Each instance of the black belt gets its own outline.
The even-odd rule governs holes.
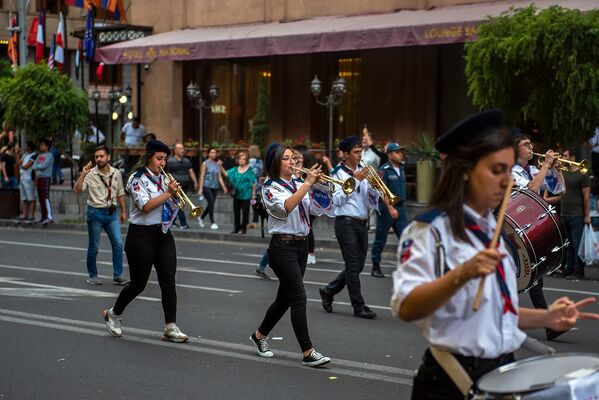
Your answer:
[[[303,241],[307,240],[307,236],[300,236],[288,234],[273,234],[272,237],[273,239],[284,240],[288,240]]]
[[[461,365],[469,372],[480,369],[488,371],[511,362],[514,361],[513,353],[509,353],[502,355],[499,357],[490,359],[467,356],[451,353]],[[425,363],[429,363],[437,364],[437,362],[431,354],[429,349],[427,349],[425,355]]]
[[[364,219],[347,216],[337,216],[336,219],[344,219],[349,221],[362,223],[365,224],[368,222],[368,219]]]

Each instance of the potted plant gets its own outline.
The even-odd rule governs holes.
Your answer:
[[[410,149],[410,153],[417,159],[416,166],[416,197],[418,203],[428,203],[432,194],[434,183],[436,163],[439,158],[439,154],[434,145],[434,141],[430,136],[423,132],[419,138],[416,141],[412,142],[413,147]]]

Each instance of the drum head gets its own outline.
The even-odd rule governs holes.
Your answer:
[[[579,353],[565,353],[553,355],[533,357],[518,361],[498,368],[486,374],[478,380],[477,387],[481,392],[491,394],[503,394],[526,393],[551,387],[559,383],[584,376],[599,370],[599,356],[593,354]]]

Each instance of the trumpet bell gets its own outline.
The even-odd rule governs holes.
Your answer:
[[[198,207],[193,207],[190,212],[190,215],[193,217],[200,217],[203,212],[203,208],[200,206],[196,206]]]
[[[587,174],[588,170],[588,161],[586,160],[582,160],[579,164],[579,169],[582,174]]]
[[[343,183],[342,187],[343,191],[346,195],[350,195],[355,190],[356,182],[354,178],[350,178],[343,182]]]

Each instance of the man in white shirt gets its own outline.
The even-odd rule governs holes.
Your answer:
[[[102,131],[95,126],[93,121],[90,121],[89,124],[87,135],[85,141],[90,143],[94,143],[98,145],[100,144],[104,144],[105,140],[105,136]]]
[[[136,147],[140,145],[142,138],[146,135],[146,131],[144,126],[140,122],[140,117],[134,117],[131,122],[126,123],[123,127],[121,133],[121,140],[124,140],[126,146],[132,147]]]
[[[592,171],[592,175],[596,177],[599,176],[599,126],[595,128],[593,137],[588,141],[592,146],[591,161]]]

